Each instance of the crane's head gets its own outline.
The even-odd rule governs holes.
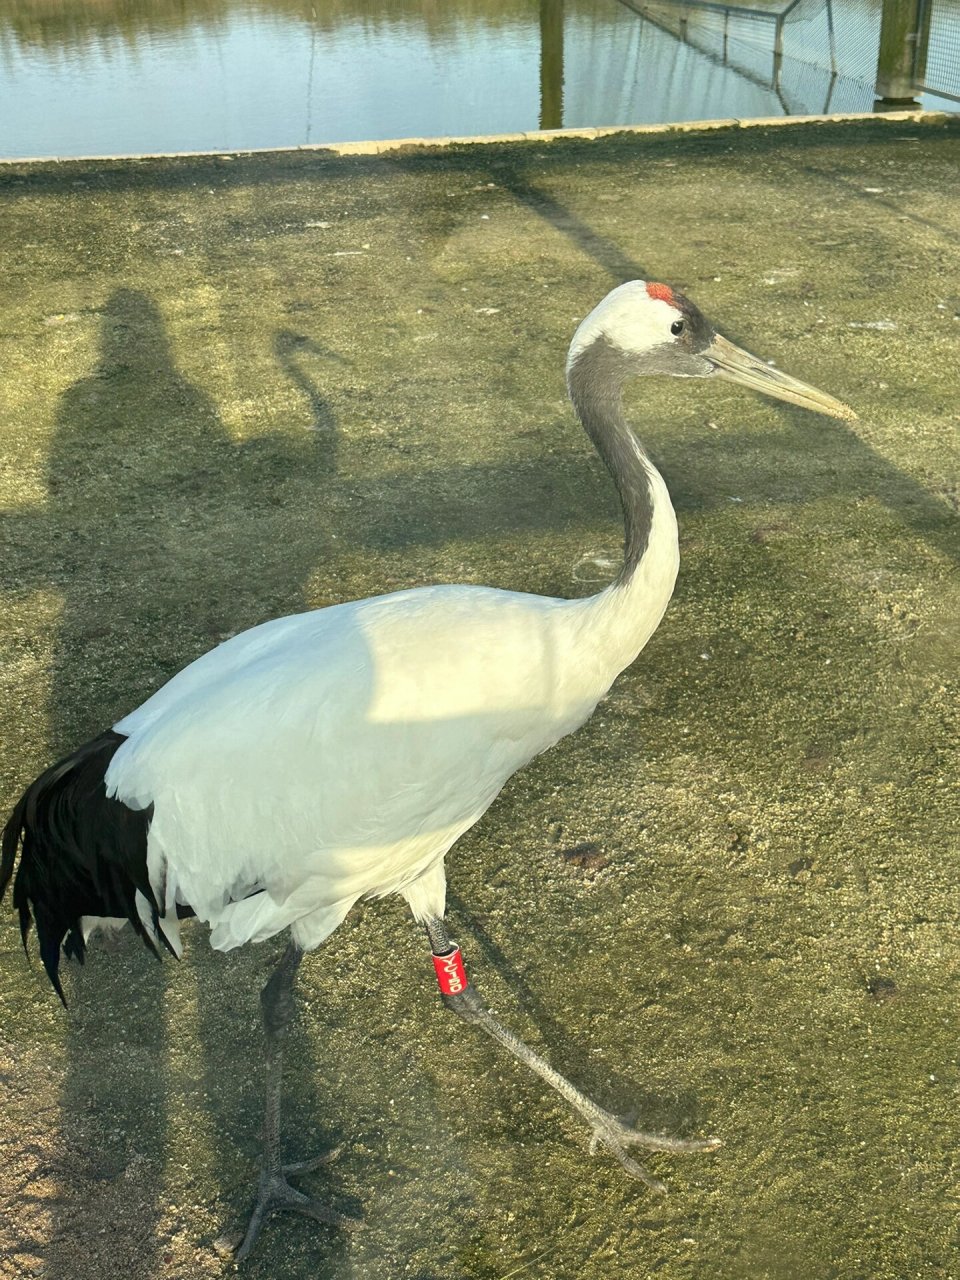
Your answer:
[[[571,344],[567,365],[568,380],[576,372],[589,375],[591,365],[599,378],[620,378],[649,374],[689,377],[720,376],[788,402],[843,419],[856,419],[856,414],[842,402],[771,367],[719,335],[691,300],[664,284],[632,280],[612,290],[580,324]]]

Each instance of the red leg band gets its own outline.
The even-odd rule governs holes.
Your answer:
[[[433,961],[439,986],[443,995],[452,996],[461,993],[468,985],[468,980],[459,946],[452,944],[452,950],[444,955],[433,955]]]

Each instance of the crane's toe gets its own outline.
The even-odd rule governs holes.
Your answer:
[[[640,1180],[652,1190],[665,1194],[667,1189],[665,1184],[651,1175],[644,1167],[629,1154],[628,1148],[639,1146],[648,1150],[681,1154],[716,1150],[721,1144],[721,1140],[715,1137],[704,1139],[682,1139],[650,1134],[638,1130],[625,1120],[604,1111],[594,1122],[590,1145],[590,1153],[594,1154],[599,1146],[610,1151],[629,1175]]]
[[[295,1211],[332,1226],[349,1231],[357,1230],[363,1226],[362,1220],[340,1213],[320,1201],[297,1190],[288,1183],[286,1176],[310,1171],[335,1158],[339,1148],[311,1160],[284,1167],[280,1173],[272,1173],[266,1170],[261,1173],[257,1197],[245,1235],[236,1252],[236,1261],[243,1261],[251,1252],[267,1219],[275,1212],[283,1210]]]

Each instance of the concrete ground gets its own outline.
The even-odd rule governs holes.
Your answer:
[[[855,406],[861,420],[843,425],[726,385],[665,380],[633,388],[630,413],[668,481],[680,516],[683,564],[676,596],[657,635],[587,726],[523,772],[448,858],[452,931],[492,1006],[602,1103],[669,1134],[722,1136],[718,1153],[648,1161],[671,1191],[658,1198],[586,1146],[582,1125],[490,1044],[441,1010],[422,936],[398,900],[362,905],[302,970],[303,1013],[291,1045],[286,1122],[292,1157],[340,1140],[341,1159],[306,1183],[367,1223],[351,1236],[293,1217],[274,1219],[244,1271],[253,1280],[606,1280],[610,1277],[851,1280],[959,1277],[957,872],[960,591],[958,396],[960,128],[938,117],[543,141],[346,157],[314,153],[0,169],[1,798],[5,810],[44,764],[129,710],[185,663],[234,631],[279,614],[408,585],[454,579],[568,596],[596,590],[612,574],[621,541],[614,490],[564,401],[563,358],[576,321],[614,284],[636,275],[681,285],[728,336]],[[69,1012],[60,1009],[4,906],[0,958],[0,1276],[90,1280],[221,1277],[235,1269],[222,1237],[240,1229],[252,1193],[260,1118],[258,991],[283,940],[223,956],[192,926],[184,962],[158,965],[131,936],[93,946],[85,968],[67,973]]]

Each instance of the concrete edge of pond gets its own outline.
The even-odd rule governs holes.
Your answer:
[[[0,168],[35,164],[82,163],[267,155],[304,152],[343,156],[373,156],[410,148],[433,149],[464,146],[532,142],[541,143],[568,139],[593,140],[618,135],[650,135],[813,125],[855,123],[867,121],[901,124],[941,125],[960,118],[949,111],[914,110],[723,119],[670,123],[524,131],[490,135],[408,138],[308,144],[298,146],[225,150],[70,156],[1,157]]]

